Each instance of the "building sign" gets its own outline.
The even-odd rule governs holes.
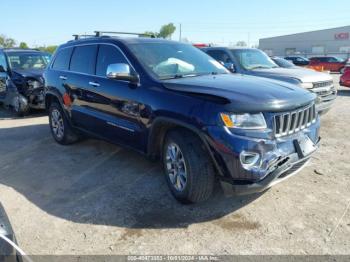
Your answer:
[[[335,34],[335,40],[348,40],[349,38],[349,33],[339,33]]]

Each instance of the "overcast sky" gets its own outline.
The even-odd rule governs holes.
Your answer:
[[[133,32],[156,31],[164,24],[172,22],[179,28],[179,24],[182,23],[182,36],[194,42],[235,43],[240,40],[248,42],[252,45],[258,43],[259,38],[341,26],[350,25],[350,5],[349,0],[330,1],[326,0],[295,0],[291,1],[255,0],[240,1],[236,0],[145,0],[129,0],[125,1],[113,0],[86,1],[80,0],[61,0],[57,1],[39,0],[17,0],[15,1],[2,1],[1,6],[2,11],[0,33],[16,39],[18,42],[24,41],[32,46],[58,44],[71,39],[71,35],[77,33],[87,33],[98,30],[129,31]],[[173,36],[174,41],[179,39],[179,29]]]

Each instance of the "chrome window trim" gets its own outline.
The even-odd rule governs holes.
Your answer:
[[[134,71],[138,75],[139,75],[135,68],[123,51],[120,48],[120,47],[114,44],[105,42],[101,42],[97,43],[92,43],[80,44],[64,47],[59,50],[62,50],[72,48],[74,49],[76,47],[83,46],[98,45],[96,46],[103,45],[108,45],[112,46],[118,50],[123,56],[125,58],[129,65]],[[58,72],[72,73],[81,75],[95,77],[105,79],[109,79],[109,78],[101,76],[96,75],[94,74],[90,74],[79,72],[68,70],[57,70],[52,68],[53,64],[57,57],[57,55],[56,54],[53,60],[52,58],[52,60],[49,67],[50,69]],[[115,81],[119,81],[128,83],[128,81],[120,80],[113,80]],[[73,49],[70,60],[72,58],[74,51]],[[98,52],[97,51],[96,61],[97,62],[98,54]],[[96,62],[95,67],[95,72],[96,70],[96,64],[98,64]],[[69,66],[70,68],[70,65],[71,61],[70,61]]]

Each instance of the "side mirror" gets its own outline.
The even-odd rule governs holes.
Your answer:
[[[0,66],[0,73],[6,73],[7,72],[3,66],[1,64]]]
[[[236,71],[235,65],[231,62],[227,63],[224,63],[225,68],[229,70],[231,73],[235,73]]]
[[[136,74],[132,73],[129,65],[127,64],[122,63],[118,63],[116,64],[110,64],[107,68],[107,73],[106,71],[107,78],[111,79],[127,81],[135,84],[138,83],[139,79],[139,78]]]

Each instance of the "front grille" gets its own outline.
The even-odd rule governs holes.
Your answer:
[[[280,137],[290,135],[306,128],[316,121],[317,114],[314,103],[306,107],[290,112],[284,113],[274,116],[274,128],[276,137]]]
[[[325,81],[323,82],[317,82],[313,83],[313,88],[317,88],[324,87],[332,86],[333,85],[333,81]]]

